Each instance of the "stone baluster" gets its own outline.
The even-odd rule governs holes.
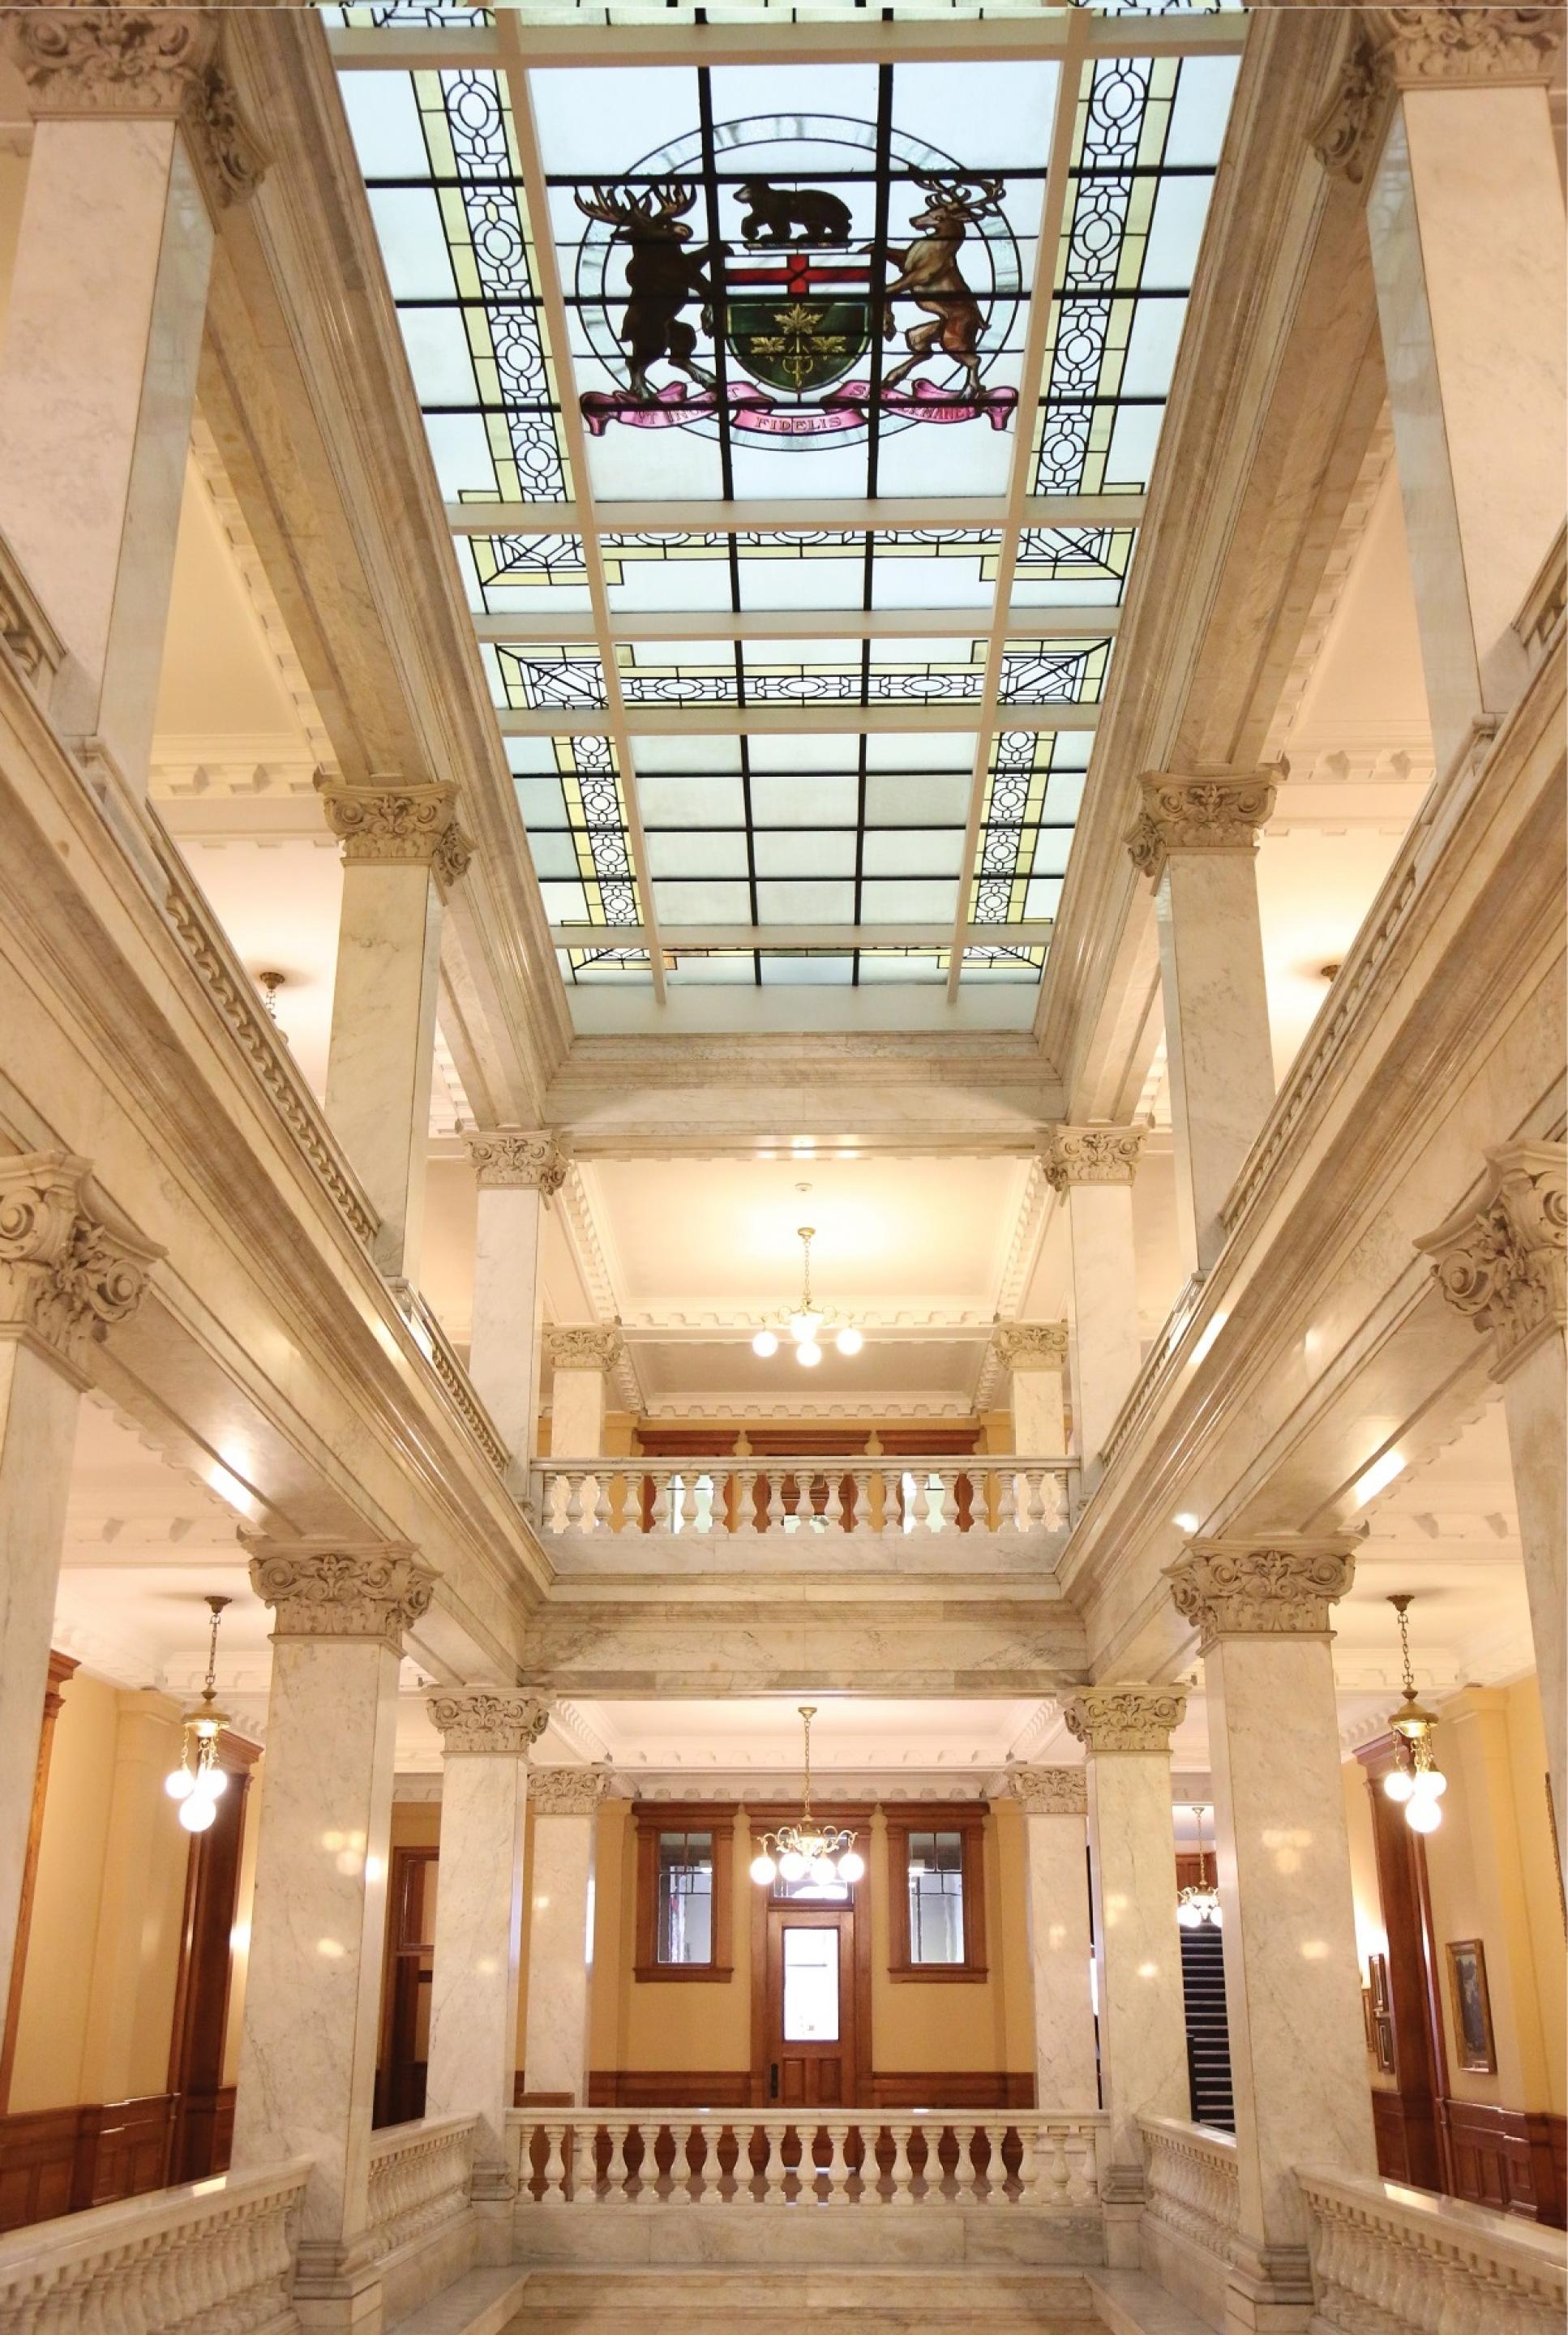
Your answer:
[[[1067,2152],[1065,2133],[1060,2128],[1037,2123],[1026,2136],[1024,2162],[1021,2167],[1023,2203],[1038,2207],[1060,2209],[1068,2204],[1071,2169]]]
[[[765,1536],[772,1533],[777,1527],[776,1500],[778,1479],[774,1471],[770,1469],[759,1476],[758,1480],[761,1487],[761,1496],[757,1511],[759,1534]]]
[[[632,2134],[636,2133],[641,2153],[635,2177],[635,2188],[630,2192],[630,2201],[636,2209],[654,2209],[660,2203],[659,2188],[658,2147],[661,2127],[656,2119],[629,2123],[624,2146],[629,2152]]]
[[[914,2119],[905,2117],[887,2121],[893,2149],[888,2202],[891,2205],[906,2208],[915,2205],[915,2175],[912,2159],[912,2142],[915,2127]]]
[[[829,2118],[824,2124],[829,2145],[828,2163],[825,2170],[827,2190],[825,2202],[830,2206],[845,2205],[849,2202],[847,2193],[850,2170],[847,2159],[847,2138],[850,2127],[849,2119]]]
[[[1086,1483],[1090,1487],[1099,1472],[1099,1454],[1137,1373],[1140,1360],[1131,1189],[1143,1129],[1127,1124],[1054,1128],[1043,1154],[1044,1173],[1066,1206],[1071,1245],[1073,1299],[1071,1342],[1076,1436]]]
[[[744,1467],[735,1471],[731,1480],[734,1486],[733,1536],[755,1539],[757,1536],[756,1507],[756,1491],[759,1471],[754,1468]]]
[[[597,2164],[598,2134],[603,2127],[599,2119],[581,2121],[574,2127],[573,2139],[571,2203],[577,2206],[593,2206],[599,2203],[599,2184]],[[614,2143],[612,2138],[611,2152],[613,2164]]]
[[[958,1470],[951,1468],[942,1468],[935,1471],[937,1487],[933,1517],[933,1528],[944,1532],[956,1531],[958,1512],[956,1492]]]
[[[536,1450],[542,1356],[540,1255],[546,1214],[566,1180],[568,1162],[553,1133],[504,1128],[469,1133],[464,1137],[477,1179],[477,1207],[472,1324],[468,1368],[474,1387],[511,1454],[514,1483]]]
[[[611,2152],[607,2171],[608,2194],[613,2202],[628,2203],[633,2195],[632,2138],[634,2127],[631,2118],[615,2118],[610,2127]]]
[[[826,1525],[829,1531],[842,1531],[844,1526],[844,1505],[842,1490],[843,1476],[837,1469],[831,1469],[827,1478],[827,1497],[824,1514]]]
[[[798,1465],[793,1476],[794,1492],[791,1506],[797,1531],[803,1534],[812,1527],[811,1474]]]
[[[524,2069],[529,2093],[565,2096],[579,2106],[586,2104],[590,1978],[589,1913],[593,1901],[598,1808],[609,1781],[603,1768],[535,1768],[528,1774],[528,1795],[533,1809],[528,2005]]]
[[[567,1495],[564,1518],[564,1529],[576,1533],[582,1528],[584,1518],[584,1487],[586,1480],[584,1471],[575,1468],[568,1471],[566,1478]]]
[[[566,2122],[551,2118],[544,2120],[542,2127],[547,2143],[542,2177],[543,2185],[540,2202],[547,2205],[560,2205],[567,2203],[566,2136],[568,2129]]]
[[[653,1533],[663,1535],[671,1529],[672,1501],[671,1497],[671,1472],[662,1466],[653,1477],[654,1491],[650,1517],[650,1528]]]

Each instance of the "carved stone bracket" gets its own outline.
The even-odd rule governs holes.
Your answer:
[[[364,789],[347,788],[319,771],[315,781],[345,865],[426,865],[445,896],[467,871],[471,848],[454,816],[455,790],[445,784],[414,785],[388,781]]]
[[[1082,1817],[1087,1815],[1087,1776],[1083,1767],[1050,1767],[1020,1766],[1008,1770],[1007,1791],[1029,1814]]]
[[[444,1756],[479,1755],[521,1758],[544,1732],[550,1716],[550,1705],[537,1698],[495,1688],[451,1689],[431,1698],[426,1704],[431,1719],[442,1737]]]
[[[85,1385],[89,1350],[136,1311],[144,1294],[149,1268],[165,1252],[111,1215],[91,1184],[91,1162],[63,1151],[48,1151],[0,1159],[0,1336],[25,1339],[46,1352],[80,1385]]]
[[[1358,186],[1365,183],[1377,159],[1396,98],[1401,90],[1448,85],[1501,86],[1549,83],[1564,32],[1560,7],[1470,6],[1389,7],[1364,10],[1343,60],[1336,90],[1310,134],[1314,150],[1327,170]]]
[[[997,1324],[992,1334],[992,1348],[1001,1366],[1009,1371],[1053,1371],[1060,1373],[1065,1366],[1068,1350],[1068,1330],[1065,1323],[1005,1323]]]
[[[480,1188],[524,1187],[540,1191],[548,1199],[563,1187],[570,1165],[554,1133],[501,1129],[469,1131],[464,1137]]]
[[[1186,1695],[1178,1691],[1136,1681],[1084,1688],[1063,1704],[1062,1717],[1070,1733],[1084,1744],[1089,1756],[1122,1752],[1169,1753],[1171,1736],[1186,1714]]]
[[[1107,1185],[1132,1183],[1143,1138],[1143,1129],[1132,1126],[1060,1126],[1051,1130],[1042,1156],[1043,1173],[1058,1194],[1075,1184]]]
[[[405,1547],[395,1544],[348,1545],[322,1541],[275,1542],[242,1536],[251,1551],[250,1577],[256,1594],[276,1610],[274,1637],[378,1639],[401,1654],[402,1636],[428,1608],[438,1577]]]
[[[178,120],[182,124],[208,203],[215,213],[252,197],[268,164],[265,150],[240,110],[235,90],[217,61],[222,17],[205,10],[34,7],[9,11],[4,26],[9,52],[29,89],[31,111],[37,120],[113,116]]]
[[[581,1816],[593,1814],[608,1791],[611,1779],[602,1768],[530,1768],[527,1793],[537,1816]]]
[[[577,1326],[548,1324],[544,1331],[546,1348],[553,1367],[558,1370],[596,1370],[606,1372],[617,1366],[624,1348],[622,1333],[617,1325]]]
[[[1149,772],[1140,780],[1143,809],[1125,840],[1137,870],[1157,885],[1173,851],[1255,851],[1259,834],[1273,810],[1280,771],[1273,767],[1244,774],[1227,770],[1186,774]]]
[[[1568,1146],[1528,1140],[1486,1152],[1489,1180],[1478,1210],[1463,1209],[1415,1245],[1433,1258],[1434,1274],[1446,1300],[1495,1339],[1495,1377],[1504,1378],[1552,1331],[1563,1332],[1565,1315],[1565,1256],[1568,1253]]]
[[[1323,1635],[1329,1632],[1331,1605],[1348,1593],[1353,1580],[1355,1543],[1345,1540],[1275,1536],[1257,1540],[1195,1541],[1186,1555],[1165,1570],[1178,1613],[1198,1628],[1201,1650],[1205,1652],[1221,1638],[1238,1635]]]

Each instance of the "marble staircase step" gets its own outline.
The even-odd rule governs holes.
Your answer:
[[[1113,2335],[1213,2335],[1208,2323],[1142,2272],[1093,2268],[1085,2273],[1098,2315],[1098,2323]]]
[[[531,2273],[513,2266],[474,2270],[390,2326],[386,2335],[499,2335],[513,2324]]]
[[[750,2272],[706,2272],[669,2269],[600,2273],[546,2270],[531,2275],[509,2335],[667,2335],[672,2326],[695,2330],[740,2330],[741,2335],[785,2335],[808,2315],[862,2335],[1092,2335],[1099,2323],[1083,2274],[1048,2272],[946,2274],[920,2271],[793,2271],[782,2268]]]

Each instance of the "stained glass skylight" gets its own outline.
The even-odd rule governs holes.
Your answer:
[[[956,998],[1038,986],[1060,905],[1157,444],[1244,34],[1234,13],[1165,0],[1055,8],[1011,0],[900,0],[869,12],[834,0],[502,0],[488,10],[420,0],[363,0],[327,10],[346,110],[563,977],[576,991],[911,984]]]

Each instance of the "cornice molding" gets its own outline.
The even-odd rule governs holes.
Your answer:
[[[467,872],[471,848],[454,814],[455,789],[448,784],[406,784],[399,780],[379,780],[368,789],[349,788],[322,771],[315,782],[344,864],[427,866],[444,897]]]
[[[1061,1194],[1073,1185],[1129,1185],[1133,1182],[1145,1130],[1137,1126],[1060,1125],[1051,1129],[1042,1153],[1043,1171],[1053,1189]]]
[[[1563,1332],[1565,1316],[1565,1258],[1568,1255],[1568,1145],[1526,1140],[1486,1152],[1488,1177],[1478,1208],[1464,1208],[1415,1245],[1432,1259],[1434,1276],[1446,1301],[1495,1341],[1494,1377],[1504,1379],[1553,1332]]]
[[[1087,1755],[1133,1752],[1169,1755],[1172,1735],[1186,1715],[1186,1699],[1181,1691],[1137,1680],[1081,1689],[1064,1700],[1061,1716],[1070,1734],[1084,1744]]]
[[[1008,1371],[1050,1371],[1060,1373],[1065,1366],[1068,1351],[1068,1325],[1064,1323],[999,1323],[992,1334],[991,1348],[1002,1368]]]
[[[547,1200],[560,1191],[566,1179],[569,1164],[553,1132],[498,1129],[469,1130],[461,1135],[472,1162],[479,1188],[527,1188],[539,1191]]]
[[[274,1638],[374,1640],[402,1655],[403,1634],[428,1608],[439,1576],[418,1561],[408,1547],[395,1544],[346,1545],[336,1542],[266,1542],[242,1534],[242,1542],[251,1551],[250,1581],[256,1596],[275,1609]]]
[[[1129,856],[1137,871],[1157,886],[1172,852],[1256,851],[1260,833],[1274,809],[1281,770],[1273,767],[1244,773],[1225,769],[1186,772],[1147,772],[1140,778],[1141,809],[1126,839]]]
[[[1344,58],[1334,93],[1310,133],[1313,149],[1325,169],[1359,187],[1370,178],[1397,98],[1402,91],[1435,87],[1549,84],[1563,40],[1563,15],[1560,7],[1471,6],[1385,7],[1362,10]]]
[[[544,1334],[546,1350],[554,1369],[607,1371],[614,1370],[621,1359],[624,1341],[618,1325],[546,1325]]]
[[[1006,1795],[1019,1802],[1027,1814],[1080,1818],[1087,1817],[1087,1773],[1083,1767],[1049,1767],[1020,1766],[1008,1769]]]
[[[442,1739],[443,1756],[483,1756],[521,1759],[546,1730],[551,1715],[549,1703],[537,1698],[494,1688],[449,1690],[430,1698],[425,1708]]]
[[[1198,1629],[1201,1651],[1206,1654],[1222,1639],[1237,1636],[1322,1636],[1329,1633],[1331,1605],[1348,1594],[1353,1579],[1356,1542],[1348,1539],[1275,1536],[1255,1541],[1211,1540],[1193,1542],[1187,1555],[1165,1571],[1177,1611]]]
[[[79,1388],[86,1385],[90,1350],[137,1311],[145,1293],[150,1266],[166,1253],[110,1211],[92,1185],[92,1162],[62,1149],[0,1159],[0,1337],[23,1340],[48,1356]]]
[[[529,1768],[527,1795],[537,1817],[592,1816],[609,1791],[612,1778],[603,1768]]]

